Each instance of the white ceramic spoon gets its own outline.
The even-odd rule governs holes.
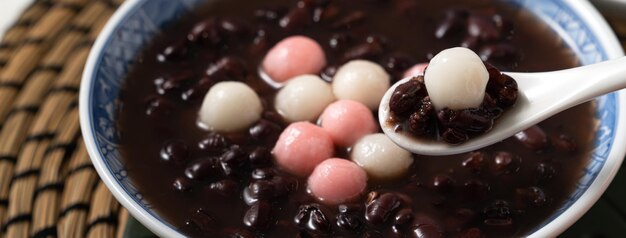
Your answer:
[[[399,81],[390,88],[383,97],[379,109],[379,120],[384,133],[393,141],[400,146],[416,154],[429,155],[447,155],[467,152],[479,149],[501,141],[560,112],[604,94],[626,88],[626,57],[595,64],[559,71],[536,73],[522,73],[504,72],[517,81],[519,89],[518,98],[515,106],[505,112],[495,123],[491,131],[458,145],[451,145],[441,141],[418,139],[410,136],[403,132],[395,132],[393,124],[387,121],[390,115],[389,102],[391,96],[396,87],[411,79],[406,78]]]

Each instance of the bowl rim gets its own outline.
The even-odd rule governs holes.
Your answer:
[[[96,72],[96,66],[103,52],[106,44],[121,22],[125,20],[133,12],[146,0],[127,0],[121,4],[104,26],[93,45],[89,53],[82,76],[79,94],[79,119],[84,142],[89,156],[99,176],[115,198],[127,209],[132,216],[143,224],[151,231],[162,237],[170,237],[183,238],[184,236],[169,225],[150,214],[145,210],[135,201],[130,196],[116,179],[114,175],[108,170],[103,158],[99,152],[93,131],[91,127],[93,119],[91,115],[89,106],[92,102],[90,95],[90,90],[95,80],[92,80]]]
[[[91,115],[89,105],[91,104],[90,91],[94,82],[95,68],[109,39],[123,20],[146,0],[127,0],[115,12],[103,28],[90,51],[82,76],[79,95],[79,106],[80,124],[84,142],[91,160],[99,176],[117,200],[129,211],[131,215],[142,223],[150,230],[160,236],[167,237],[185,237],[169,225],[150,214],[126,193],[112,173],[108,169],[96,145],[95,136],[91,128],[93,119]],[[529,235],[528,237],[556,237],[575,222],[591,208],[604,192],[618,171],[626,153],[626,146],[612,146],[604,166],[587,190],[572,205],[556,218]],[[588,1],[572,0],[562,0],[574,10],[589,26],[591,31],[597,38],[609,59],[616,58],[624,55],[623,50],[613,31],[601,15]],[[617,127],[614,135],[626,135],[626,110],[618,110]],[[617,91],[617,110],[626,100],[626,90]],[[613,145],[626,145],[626,137],[615,136]]]
[[[603,167],[598,174],[592,183],[574,203],[556,218],[529,235],[528,238],[556,237],[570,227],[584,215],[597,201],[604,193],[614,178],[620,168],[626,154],[626,146],[614,146],[617,145],[625,145],[626,141],[626,137],[618,135],[626,135],[626,110],[620,110],[622,104],[626,103],[626,90],[621,90],[616,92],[617,98],[616,109],[618,110],[617,117],[617,128],[615,128],[615,135],[611,149]],[[584,22],[588,24],[592,33],[604,48],[607,58],[612,59],[624,56],[624,51],[617,37],[606,21],[598,11],[589,1],[569,0],[562,0],[566,3],[577,13]]]

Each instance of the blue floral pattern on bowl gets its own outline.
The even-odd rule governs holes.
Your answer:
[[[98,56],[91,79],[93,82],[87,92],[88,113],[90,118],[89,125],[97,151],[110,173],[131,199],[156,219],[175,230],[176,229],[160,218],[128,177],[123,160],[121,159],[116,120],[116,114],[119,108],[118,96],[127,72],[138,55],[152,38],[171,23],[182,16],[192,11],[203,0],[144,0],[136,2],[126,16],[121,20],[105,43],[104,50]],[[607,54],[588,26],[564,0],[505,0],[512,3],[520,5],[528,9],[546,22],[561,35],[565,44],[572,48],[583,64],[590,64],[608,59]],[[541,225],[545,225],[557,217],[573,204],[589,187],[605,164],[615,137],[614,127],[616,128],[619,104],[616,94],[614,93],[596,99],[599,126],[595,138],[595,144],[590,162],[580,174],[580,178],[575,190],[559,210]]]

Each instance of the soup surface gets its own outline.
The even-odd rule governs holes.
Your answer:
[[[319,75],[330,82],[336,68],[351,59],[367,59],[382,65],[392,77],[392,83],[400,79],[404,71],[415,64],[428,61],[435,53],[450,47],[465,46],[476,51],[488,62],[505,71],[544,71],[575,67],[578,63],[576,57],[548,27],[518,7],[491,0],[458,1],[448,0],[427,1],[409,0],[305,0],[298,2],[290,0],[214,0],[176,23],[154,39],[132,67],[121,95],[122,109],[119,115],[123,160],[130,176],[144,197],[159,214],[184,234],[194,237],[311,237],[341,236],[346,237],[494,237],[523,236],[551,215],[563,202],[573,189],[592,142],[594,110],[589,103],[568,110],[500,143],[471,153],[441,157],[415,156],[408,176],[386,183],[370,182],[364,195],[353,203],[336,206],[322,205],[307,193],[306,179],[292,176],[273,166],[270,152],[282,130],[288,125],[273,109],[273,98],[277,91],[261,79],[258,69],[265,54],[275,43],[290,35],[305,35],[317,41],[325,52],[328,64]],[[197,116],[203,97],[214,83],[227,80],[242,81],[249,85],[261,96],[264,107],[263,119],[241,133],[219,134],[197,127]],[[349,158],[349,148],[337,148],[337,157]],[[227,155],[240,160],[237,165],[221,163]],[[193,27],[207,29],[208,35],[193,35]],[[203,38],[190,43],[189,35]],[[373,224],[372,217],[382,221]]]

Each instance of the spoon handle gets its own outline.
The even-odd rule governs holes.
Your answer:
[[[417,140],[413,138],[409,138],[404,134],[396,132],[394,127],[382,120],[380,121],[384,132],[389,138],[402,147],[415,153],[427,155],[445,155],[462,153],[482,148],[503,140],[564,110],[604,94],[621,89],[626,88],[626,57],[595,64],[566,70],[538,73],[505,73],[517,81],[519,89],[518,97],[515,106],[501,116],[490,132],[476,137],[462,144],[453,146],[439,141]],[[383,97],[379,111],[379,118],[389,118],[389,108],[388,104],[394,87],[411,79],[405,78],[394,85]]]
[[[599,63],[570,69],[550,72],[538,73],[509,73],[518,83],[520,92],[523,92],[531,107],[541,111],[548,110],[558,112],[587,101],[599,96],[615,91],[626,88],[626,57],[620,58]],[[533,113],[540,113],[538,110]]]

